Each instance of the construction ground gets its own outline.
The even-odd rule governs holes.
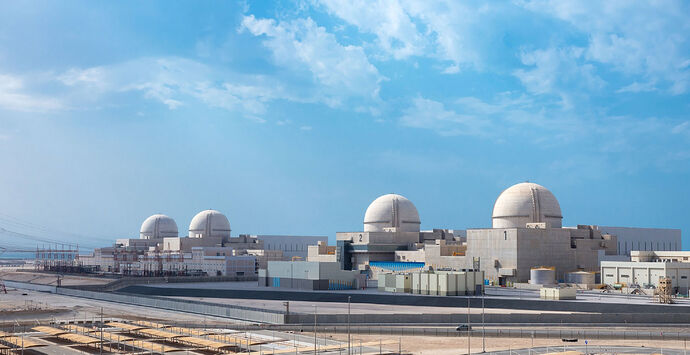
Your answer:
[[[154,353],[217,354],[227,353],[274,354],[436,354],[468,354],[468,334],[470,340],[470,353],[492,352],[503,355],[560,353],[573,354],[595,353],[610,354],[619,353],[634,354],[686,354],[686,338],[690,340],[690,325],[674,324],[635,325],[625,326],[617,325],[565,324],[561,325],[471,324],[471,331],[457,331],[454,324],[393,325],[351,324],[349,336],[346,325],[312,324],[262,324],[233,319],[56,294],[9,287],[8,293],[0,295],[0,354],[14,353],[63,355],[76,354]],[[406,306],[354,303],[349,306],[352,314],[382,314],[387,312],[404,313],[439,311],[466,312],[464,308]],[[294,312],[347,312],[347,303],[298,301],[290,304]],[[217,299],[183,297],[187,300],[281,309],[284,303],[274,300]],[[88,278],[67,278],[62,281],[89,284]],[[510,309],[489,309],[485,312],[518,312]],[[44,275],[22,276],[32,278],[49,278]],[[472,307],[469,313],[476,314],[481,310]]]

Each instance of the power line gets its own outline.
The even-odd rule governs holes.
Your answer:
[[[67,237],[85,240],[93,240],[112,241],[112,238],[104,237],[93,236],[91,235],[87,236],[75,233],[66,232],[62,231],[52,228],[45,227],[32,222],[25,221],[13,216],[0,212],[0,223],[5,225],[9,224],[15,227],[20,227],[32,229],[45,233],[48,233],[52,235],[67,236]]]

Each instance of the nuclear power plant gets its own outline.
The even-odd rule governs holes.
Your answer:
[[[231,229],[229,221],[225,215],[215,210],[206,210],[198,213],[191,219],[187,236],[179,237],[177,223],[171,218],[162,214],[156,214],[145,219],[141,226],[138,239],[118,239],[112,247],[96,248],[91,255],[79,255],[78,262],[83,266],[99,272],[137,276],[180,276],[184,275],[229,276],[255,276],[257,268],[266,267],[267,260],[282,260],[286,257],[284,251],[294,257],[296,253],[306,258],[308,246],[327,241],[327,237],[309,236],[243,235],[231,238]],[[274,248],[277,244],[282,248]]]
[[[68,320],[30,320],[31,332],[21,332],[29,341],[0,332],[0,344],[18,350],[47,340],[96,354],[88,345],[109,343],[109,352],[165,354],[185,351],[200,354],[242,353],[337,353],[353,348],[349,334],[352,330],[368,336],[378,335],[444,336],[455,340],[466,337],[468,347],[489,332],[492,343],[513,331],[523,337],[576,341],[578,337],[622,338],[620,334],[598,329],[583,332],[582,325],[627,327],[631,324],[689,324],[690,315],[680,307],[686,307],[690,276],[690,252],[681,251],[681,230],[602,226],[587,223],[565,226],[569,211],[563,211],[555,194],[542,185],[524,181],[499,192],[491,210],[486,211],[487,228],[423,228],[425,212],[402,194],[385,194],[362,206],[361,230],[336,232],[333,244],[327,236],[233,234],[230,218],[218,210],[202,210],[190,218],[187,231],[180,233],[176,220],[160,212],[142,220],[138,237],[118,239],[112,244],[84,255],[71,248],[37,250],[36,269],[2,276],[5,284],[23,291],[13,295],[15,304],[28,292],[40,291],[50,302],[75,304],[74,298],[111,309],[109,322],[81,320],[70,314]],[[384,352],[382,340],[362,346],[362,353],[404,354],[401,342],[397,350]],[[187,324],[176,319],[204,316],[203,323]],[[72,307],[72,312],[83,312],[81,305]],[[554,353],[547,348],[536,353]],[[321,332],[333,333],[320,339]],[[623,331],[622,339],[632,339]]]
[[[645,252],[679,252],[681,248],[681,230],[602,226],[585,223],[563,227],[564,216],[557,197],[546,187],[528,181],[508,187],[498,195],[491,212],[491,226],[486,228],[454,229],[442,228],[422,229],[420,213],[412,201],[400,194],[385,194],[373,200],[363,212],[362,231],[336,232],[335,245],[329,245],[327,236],[288,236],[241,234],[233,237],[230,222],[224,214],[215,210],[201,211],[191,219],[187,234],[180,237],[176,221],[163,214],[155,214],[143,220],[138,238],[119,239],[111,246],[97,249],[91,254],[77,257],[80,265],[96,272],[138,276],[156,276],[187,275],[256,278],[261,286],[318,290],[353,289],[372,287],[386,288],[380,281],[388,274],[409,275],[410,286],[401,288],[413,292],[412,281],[415,273],[434,273],[437,281],[442,273],[467,273],[482,280],[479,284],[502,286],[553,285],[574,280],[586,280],[579,285],[590,288],[607,280],[621,281],[619,277],[601,275],[602,265],[633,263],[630,256]],[[463,292],[476,293],[474,286],[463,285]],[[645,284],[655,283],[646,278]]]

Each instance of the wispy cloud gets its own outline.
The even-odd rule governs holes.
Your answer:
[[[379,0],[373,1],[357,0],[353,1],[343,0],[322,0],[318,2],[331,14],[340,18],[349,24],[356,26],[360,31],[376,34],[376,42],[378,46],[384,53],[397,59],[405,59],[411,56],[422,55],[427,44],[427,40],[414,23],[404,3],[400,1]]]
[[[652,82],[642,83],[636,81],[617,90],[616,93],[630,93],[651,92],[657,90],[655,82],[651,81]]]
[[[318,100],[333,106],[339,106],[350,97],[356,97],[367,100],[377,99],[379,94],[380,82],[385,79],[369,61],[362,47],[351,45],[341,45],[333,34],[327,32],[325,28],[319,26],[310,18],[287,21],[276,21],[272,19],[257,19],[253,15],[245,16],[242,22],[242,28],[248,30],[252,35],[265,37],[263,44],[272,52],[274,64],[290,70],[298,72],[308,71],[312,76],[314,82],[317,86],[314,94]]]
[[[28,89],[24,78],[20,76],[0,73],[0,108],[8,110],[30,112],[50,112],[63,110],[67,108],[64,102],[57,98],[43,95],[37,93],[33,93]]]
[[[214,107],[240,113],[246,117],[261,122],[265,121],[260,116],[266,112],[266,103],[278,99],[291,97],[282,91],[281,85],[270,85],[268,78],[257,75],[240,75],[227,70],[214,67],[192,60],[176,57],[166,57],[162,58],[141,58],[117,64],[83,69],[74,68],[58,76],[59,80],[65,85],[81,93],[92,101],[100,100],[113,94],[125,92],[140,92],[147,98],[160,102],[172,110],[189,103],[202,103],[210,107]]]
[[[479,69],[484,67],[481,54],[479,38],[472,35],[483,23],[481,16],[487,13],[489,5],[473,6],[465,2],[451,1],[412,1],[408,0],[376,1],[362,1],[320,0],[316,2],[326,8],[327,12],[354,26],[363,33],[375,34],[377,47],[383,53],[396,59],[405,59],[412,56],[435,58],[450,64],[443,67],[441,71],[448,74],[458,73],[465,68]]]
[[[690,44],[687,40],[687,34],[690,30],[690,22],[687,15],[690,11],[690,7],[687,2],[681,1],[649,2],[609,1],[604,3],[588,1],[531,0],[518,3],[533,11],[549,15],[566,22],[587,36],[588,42],[584,55],[588,61],[604,64],[626,75],[641,75],[649,81],[665,82],[667,91],[675,95],[687,92],[690,81],[690,68],[688,64]]]
[[[518,78],[529,92],[538,95],[550,94],[560,97],[562,105],[567,108],[574,105],[574,95],[579,95],[603,88],[606,84],[596,73],[593,65],[582,62],[584,50],[576,47],[561,48],[551,48],[543,50],[526,51],[521,54],[521,62],[530,69],[516,69],[513,74]]]
[[[412,105],[405,109],[399,120],[400,124],[408,127],[428,129],[435,131],[441,135],[446,136],[457,136],[461,135],[476,136],[481,136],[486,135],[490,127],[490,122],[472,115],[460,114],[452,110],[447,109],[443,103],[425,98],[419,97],[413,100]]]

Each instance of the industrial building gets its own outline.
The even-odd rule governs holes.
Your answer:
[[[602,283],[609,285],[619,285],[628,287],[651,288],[658,288],[660,279],[667,278],[671,279],[671,285],[674,293],[688,294],[690,278],[690,252],[684,251],[631,251],[631,261],[601,261],[601,273]]]
[[[617,246],[618,254],[624,258],[607,257],[606,260],[624,260],[630,257],[632,251],[681,251],[681,229],[645,228],[613,227],[609,226],[597,226],[601,233],[615,235],[617,238]]]
[[[266,268],[269,260],[289,260],[293,256],[302,255],[306,258],[308,246],[327,239],[327,237],[260,235],[241,234],[232,238],[230,224],[226,216],[215,210],[206,210],[200,212],[191,219],[187,236],[178,237],[178,228],[174,219],[162,214],[155,214],[146,219],[141,225],[139,238],[118,239],[113,246],[95,249],[91,255],[79,255],[78,260],[82,266],[90,266],[101,272],[140,276],[185,275],[230,276],[255,276],[257,268]]]
[[[484,279],[483,271],[419,271],[417,272],[387,273],[378,273],[378,291],[401,293],[410,293],[428,295],[453,296],[460,295],[475,295],[483,293]]]
[[[358,271],[342,270],[336,262],[329,262],[299,261],[294,262],[290,261],[269,261],[267,269],[263,269],[259,270],[258,278],[260,286],[291,288],[309,290],[338,290],[362,288],[364,284],[365,278]]]
[[[482,272],[487,284],[512,285],[530,282],[537,285],[568,282],[584,285],[594,285],[602,261],[628,261],[638,247],[651,252],[677,250],[681,248],[680,230],[597,226],[584,224],[565,228],[560,204],[553,193],[541,185],[524,181],[501,191],[494,204],[490,228],[422,230],[420,215],[413,202],[400,194],[386,194],[375,199],[365,210],[362,231],[336,233],[336,245],[329,247],[327,237],[241,234],[232,238],[230,224],[226,216],[215,210],[202,211],[191,219],[187,236],[179,236],[176,222],[168,216],[157,214],[146,219],[141,226],[139,238],[120,239],[111,247],[97,249],[90,255],[79,255],[81,265],[98,268],[103,272],[133,275],[192,275],[253,276],[261,269],[260,285],[317,289],[350,288],[373,286],[379,273],[411,274],[417,272]],[[534,279],[533,269],[549,275],[547,283]],[[295,267],[305,271],[294,275]]]
[[[388,272],[394,270],[371,267],[376,263],[387,262],[398,263],[417,262],[432,270],[482,270],[489,284],[510,285],[529,282],[532,268],[543,266],[552,270],[554,283],[570,280],[587,285],[594,284],[601,260],[621,260],[620,244],[628,254],[630,246],[634,243],[651,247],[680,249],[680,231],[672,229],[601,227],[594,225],[578,225],[574,227],[563,227],[563,217],[559,202],[551,191],[538,184],[527,182],[514,185],[503,191],[495,202],[492,214],[492,227],[463,230],[444,229],[420,230],[421,221],[417,209],[409,199],[397,194],[387,194],[375,199],[365,211],[362,232],[340,232],[336,234],[336,246],[318,245],[309,249],[308,261],[337,262],[343,270],[356,270],[375,280],[378,272]],[[617,233],[621,233],[623,240],[619,240]]]
[[[251,235],[249,236],[263,242],[264,250],[271,251],[281,251],[287,260],[297,257],[306,260],[308,253],[308,248],[311,246],[315,246],[320,243],[328,243],[328,237],[324,236],[308,236],[286,235]]]

